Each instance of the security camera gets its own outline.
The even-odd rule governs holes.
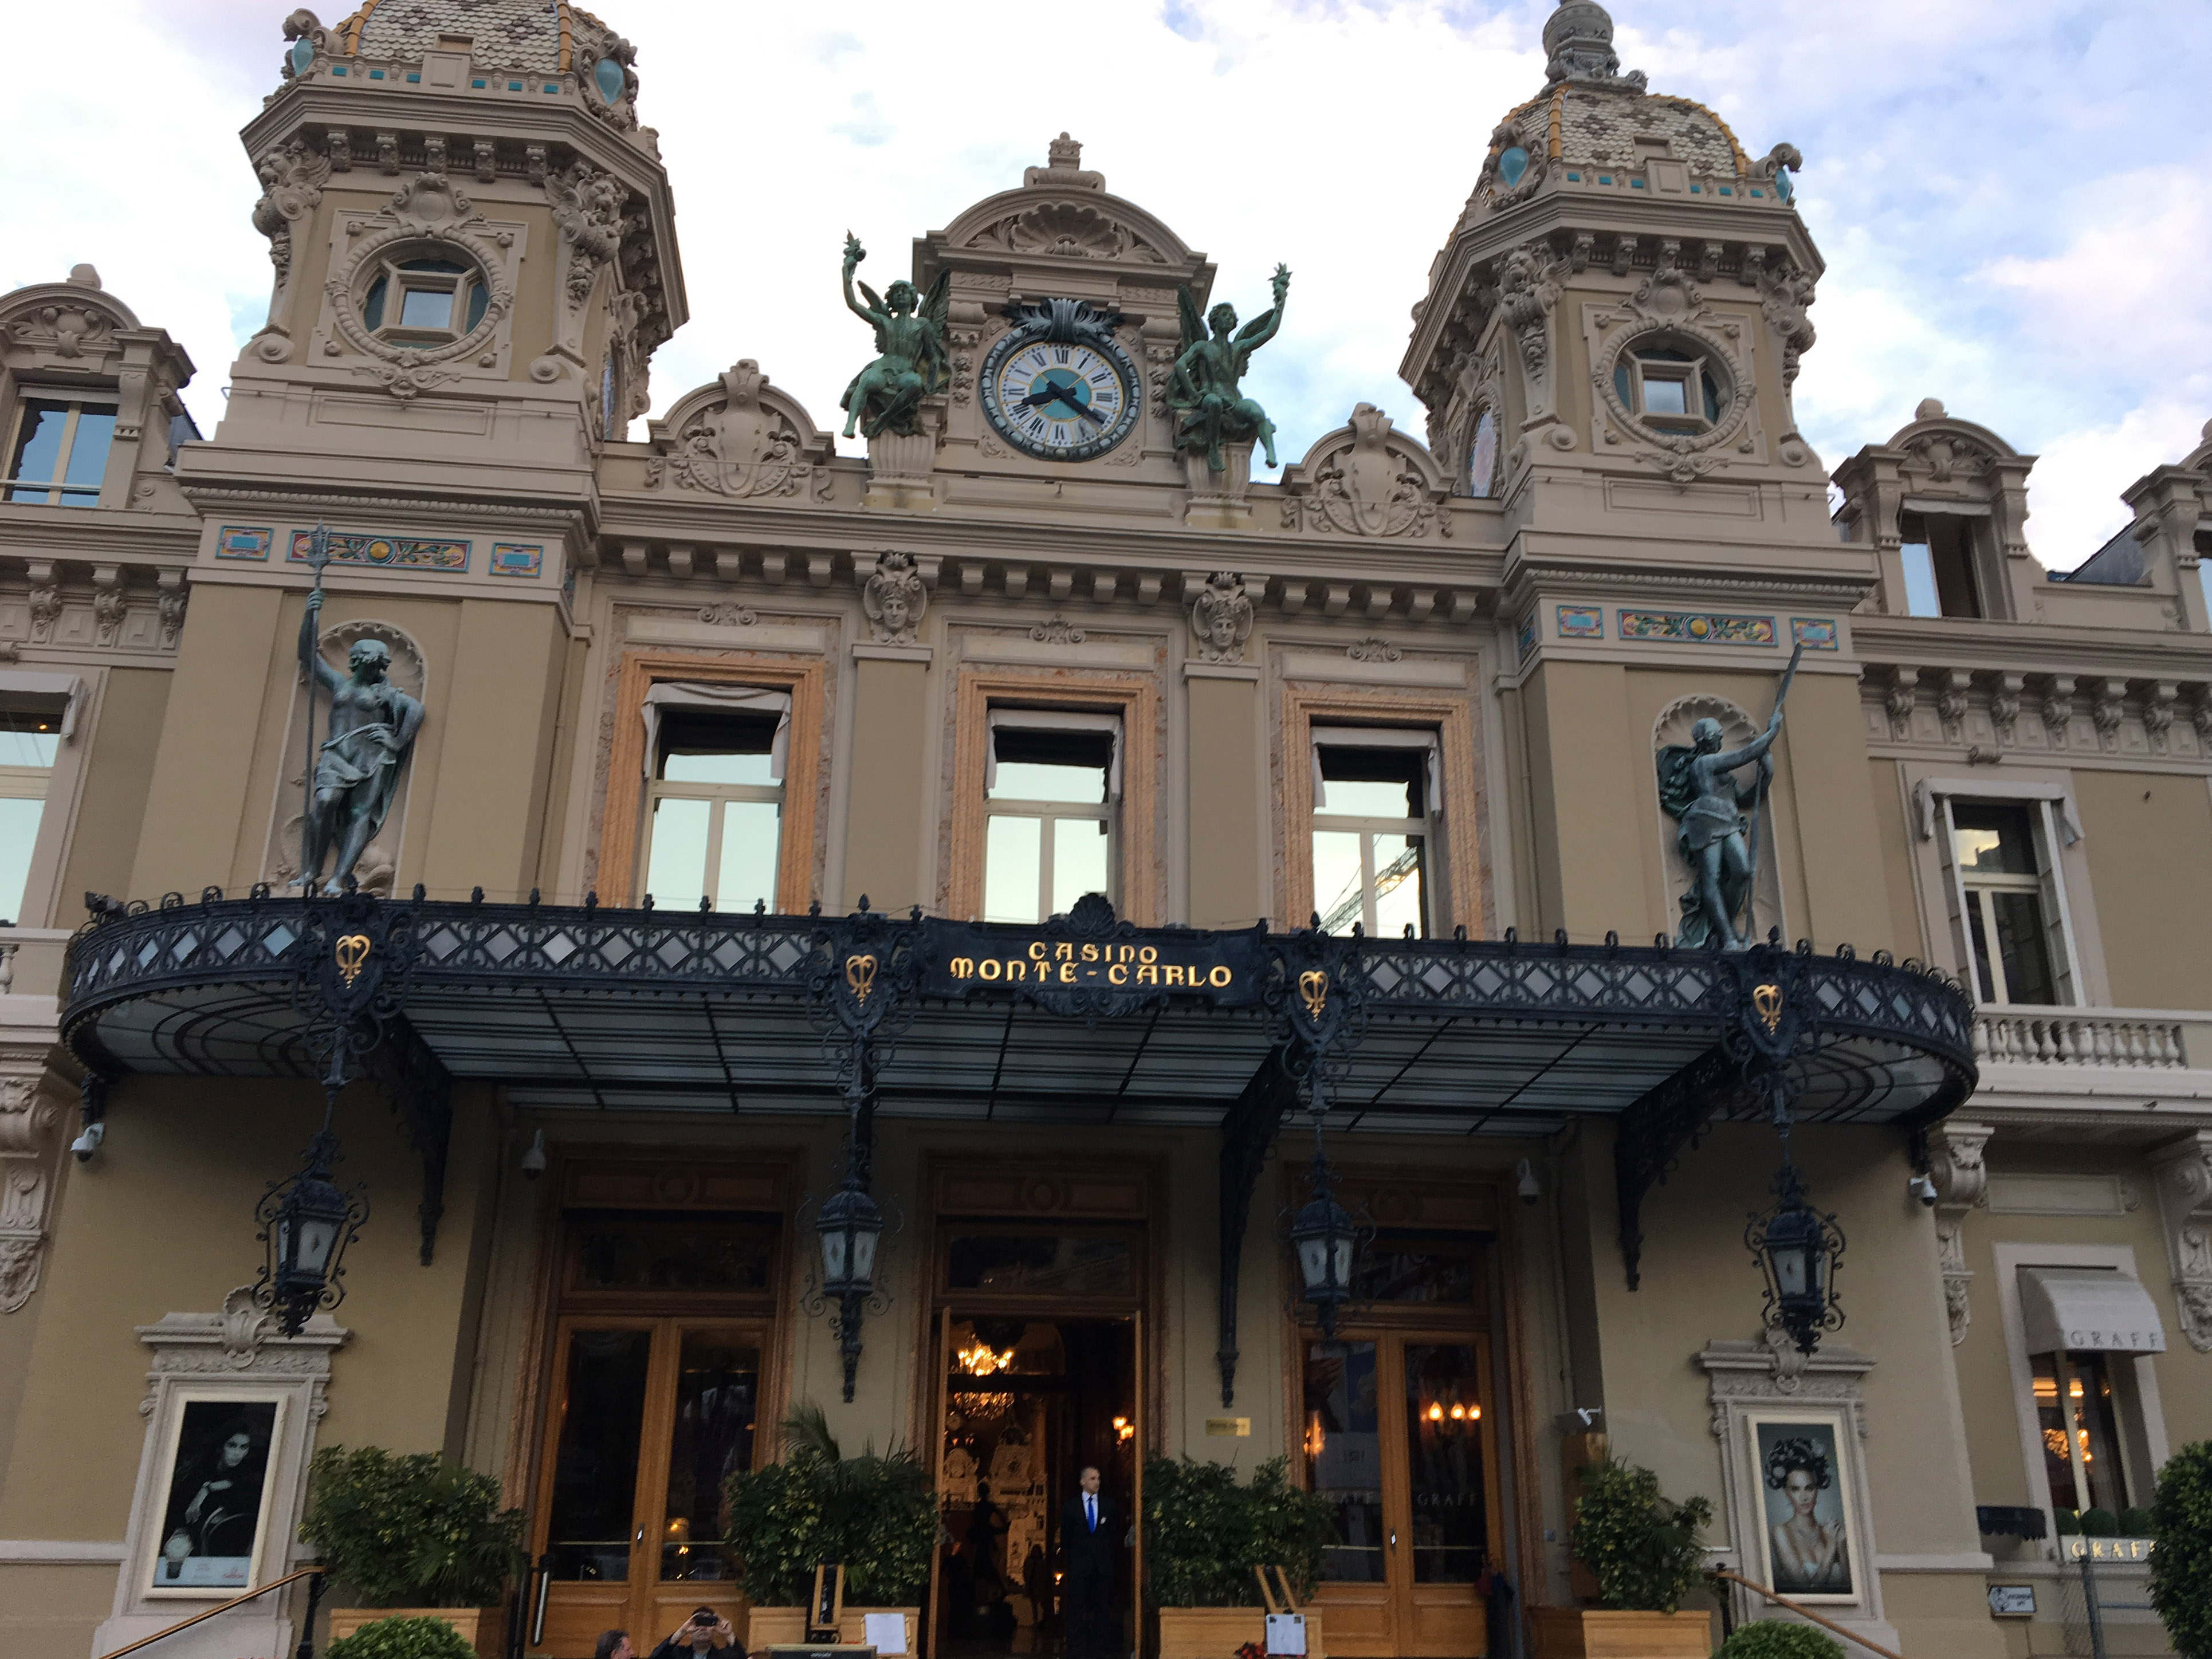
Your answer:
[[[95,1121],[87,1126],[71,1144],[71,1150],[80,1163],[88,1162],[104,1139],[105,1124],[103,1121]]]
[[[1534,1206],[1541,1196],[1541,1188],[1530,1159],[1522,1158],[1516,1165],[1516,1189],[1522,1204]]]
[[[1933,1207],[1938,1200],[1937,1188],[1931,1177],[1926,1174],[1915,1174],[1908,1181],[1908,1192],[1924,1206]]]
[[[544,1132],[541,1127],[536,1133],[531,1144],[520,1159],[520,1170],[526,1179],[534,1180],[544,1172],[548,1164]]]

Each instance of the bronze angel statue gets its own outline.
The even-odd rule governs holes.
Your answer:
[[[1178,288],[1181,333],[1177,356],[1170,372],[1166,402],[1179,416],[1174,439],[1177,450],[1206,453],[1209,471],[1224,471],[1223,445],[1256,440],[1262,445],[1268,467],[1279,465],[1273,446],[1275,429],[1259,403],[1241,394],[1239,382],[1253,353],[1277,333],[1291,277],[1286,266],[1279,264],[1272,280],[1275,306],[1237,331],[1236,310],[1226,302],[1217,304],[1203,319],[1188,285]]]
[[[848,232],[844,248],[843,290],[847,307],[874,327],[878,356],[854,376],[840,402],[849,416],[842,435],[853,437],[857,424],[870,440],[884,433],[906,437],[915,433],[921,399],[942,391],[948,381],[945,328],[949,299],[950,270],[940,273],[926,296],[920,296],[911,283],[899,278],[880,296],[865,283],[857,286],[866,304],[855,298],[854,270],[866,255],[860,241]]]

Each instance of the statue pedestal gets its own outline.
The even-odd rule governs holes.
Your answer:
[[[1248,501],[1252,445],[1247,442],[1223,446],[1224,471],[1212,471],[1203,452],[1183,452],[1182,458],[1188,494],[1183,519],[1187,528],[1215,530],[1238,530],[1250,528],[1253,511]]]
[[[902,436],[885,432],[868,440],[869,484],[862,497],[863,507],[932,513],[936,504],[933,480],[935,457],[945,417],[945,400],[939,397],[925,399],[918,413],[916,428],[912,435]]]

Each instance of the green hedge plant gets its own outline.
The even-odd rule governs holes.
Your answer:
[[[354,1633],[331,1643],[325,1651],[326,1659],[477,1659],[474,1646],[443,1620],[424,1617],[391,1617],[363,1625]]]
[[[2206,1563],[2212,1560],[2212,1442],[2197,1442],[2178,1451],[2160,1470],[2151,1510],[2154,1544],[2150,1554],[2149,1581],[2151,1600],[2177,1652],[2185,1659],[2212,1659],[2212,1573],[2206,1572]]]
[[[1700,1532],[1713,1518],[1711,1501],[1698,1496],[1672,1504],[1661,1497],[1657,1475],[1650,1470],[1609,1460],[1579,1471],[1584,1482],[1571,1538],[1572,1554],[1598,1578],[1601,1604],[1607,1609],[1676,1612],[1684,1598],[1705,1582],[1705,1552]]]
[[[939,1526],[936,1499],[927,1472],[911,1450],[896,1447],[879,1455],[870,1445],[857,1456],[844,1458],[819,1405],[802,1401],[783,1425],[788,1449],[782,1463],[732,1474],[727,1483],[728,1545],[740,1562],[744,1594],[757,1606],[803,1606],[811,1594],[814,1571],[822,1562],[838,1561],[845,1567],[845,1601],[851,1607],[919,1605],[926,1589]]]
[[[318,1550],[327,1571],[367,1607],[482,1607],[501,1601],[508,1578],[522,1564],[523,1511],[499,1509],[499,1483],[489,1477],[444,1462],[434,1454],[395,1455],[375,1446],[350,1450],[334,1445],[318,1451],[310,1466],[309,1512],[301,1535]]]
[[[1323,1548],[1335,1538],[1335,1510],[1327,1501],[1290,1483],[1286,1457],[1279,1456],[1257,1466],[1249,1484],[1239,1485],[1234,1468],[1185,1458],[1152,1458],[1145,1466],[1146,1565],[1153,1603],[1164,1607],[1260,1607],[1262,1603],[1253,1566],[1282,1566],[1302,1601],[1320,1573]]]
[[[1842,1644],[1811,1625],[1768,1620],[1738,1626],[1717,1652],[1713,1659],[1847,1659]]]

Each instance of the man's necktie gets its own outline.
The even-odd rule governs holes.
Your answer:
[[[1088,1528],[1091,1532],[1095,1533],[1097,1526],[1097,1517],[1095,1504],[1095,1496],[1086,1495],[1085,1503]]]

